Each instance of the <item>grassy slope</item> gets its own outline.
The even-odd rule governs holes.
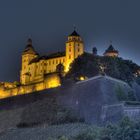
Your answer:
[[[49,126],[49,127],[44,125],[39,127],[34,128],[30,128],[14,129],[8,130],[7,132],[3,133],[0,134],[0,140],[31,140],[48,140],[48,138],[53,138],[53,139],[57,138],[61,136],[66,136],[71,139],[76,136],[83,131],[93,127],[89,125],[81,123],[71,123],[73,124],[69,124],[57,125]]]

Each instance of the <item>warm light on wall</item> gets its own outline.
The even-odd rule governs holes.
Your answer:
[[[58,76],[54,75],[48,78],[48,84],[47,82],[48,88],[54,88],[60,86],[61,86],[60,78]]]
[[[79,80],[80,78],[80,82],[81,81],[85,80],[85,77],[84,76],[80,76]]]

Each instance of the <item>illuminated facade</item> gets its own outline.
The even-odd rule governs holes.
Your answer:
[[[68,38],[66,42],[65,51],[63,52],[59,52],[52,54],[51,54],[48,56],[39,56],[39,55],[35,50],[32,44],[32,40],[30,39],[28,39],[27,45],[23,53],[22,54],[22,64],[20,76],[20,82],[22,85],[26,85],[40,82],[44,80],[45,76],[45,75],[56,72],[58,67],[60,64],[64,67],[64,71],[65,73],[68,72],[70,65],[76,58],[84,53],[84,44],[79,34],[74,30],[74,32],[68,36]]]
[[[70,65],[76,58],[84,53],[84,44],[79,34],[74,30],[72,34],[69,35],[67,40],[66,42],[65,51],[63,52],[59,52],[51,54],[47,56],[40,56],[35,50],[32,44],[32,40],[28,39],[27,45],[24,50],[22,54],[22,58],[20,76],[20,82],[15,82],[11,83],[7,82],[0,82],[0,98],[5,98],[18,95],[31,93],[36,91],[40,91],[46,89],[53,88],[61,86],[60,71],[60,70],[63,71],[63,75],[69,71]]]
[[[0,82],[0,98],[4,98],[17,95],[24,94],[33,93],[31,92],[40,91],[46,89],[53,88],[61,86],[61,76],[66,74],[69,70],[70,69],[70,65],[76,58],[84,53],[84,44],[82,39],[78,33],[75,30],[69,35],[65,44],[65,51],[61,52],[54,53],[47,56],[40,56],[35,50],[33,46],[32,41],[31,39],[28,39],[27,44],[22,54],[21,68],[20,75],[20,82],[15,82],[11,83],[7,82]],[[117,57],[118,55],[118,51],[114,49],[112,45],[110,45],[108,49],[105,51],[104,56]],[[83,75],[81,75],[77,80],[85,80],[88,78]],[[95,56],[97,55],[97,49],[93,49],[95,50],[93,51]],[[60,77],[60,73],[62,74]]]

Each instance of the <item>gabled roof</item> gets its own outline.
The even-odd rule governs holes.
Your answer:
[[[54,53],[46,56],[40,56],[39,58],[39,56],[30,61],[29,65],[30,64],[35,63],[40,61],[41,60],[46,60],[54,58],[61,57],[65,56],[65,52],[56,52],[58,53]]]

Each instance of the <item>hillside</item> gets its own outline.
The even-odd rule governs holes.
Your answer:
[[[91,126],[86,124],[78,123],[72,123],[74,124],[69,124],[57,125],[49,126],[43,125],[38,127],[32,128],[26,128],[16,129],[12,129],[4,133],[0,134],[0,139],[3,140],[9,140],[7,139],[14,140],[44,140],[48,140],[50,137],[50,140],[54,140],[62,136],[67,136],[69,138],[75,137],[83,131],[84,131],[88,129],[93,127]]]
[[[54,124],[58,124],[70,122],[79,122],[84,121],[88,123],[99,125],[103,123],[103,121],[107,120],[102,118],[103,112],[104,114],[103,106],[115,104],[119,104],[120,102],[117,96],[117,92],[123,91],[124,94],[126,94],[133,89],[126,83],[120,80],[115,79],[107,76],[97,76],[92,78],[85,81],[78,82],[74,84],[65,85],[61,87],[40,92],[31,94],[8,98],[9,99],[4,99],[0,101],[0,110],[1,108],[0,115],[0,131],[2,132],[10,128],[21,127],[29,127],[36,126],[42,124],[47,124],[49,125]],[[114,111],[116,112],[111,112],[111,116],[106,116],[111,122],[115,122],[121,119],[124,115],[119,113],[123,111],[120,108]],[[106,110],[109,111],[111,110]]]

